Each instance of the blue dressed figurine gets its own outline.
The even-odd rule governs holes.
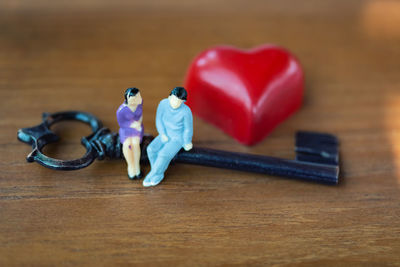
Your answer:
[[[139,179],[143,176],[140,167],[140,157],[141,153],[140,144],[142,140],[144,131],[143,124],[143,101],[139,89],[134,87],[126,89],[124,96],[125,99],[123,104],[121,104],[116,113],[118,123],[120,127],[119,132],[120,141],[122,145],[123,154],[127,164],[128,177],[131,179]]]
[[[151,142],[147,148],[147,152],[149,160],[151,166],[151,170],[145,178],[142,185],[146,187],[158,185],[164,179],[164,173],[172,160],[182,147],[187,151],[193,148],[192,140],[193,132],[193,118],[190,108],[184,104],[187,98],[187,91],[182,87],[176,87],[171,92],[168,98],[162,100],[158,106],[156,116],[156,127],[159,135]]]

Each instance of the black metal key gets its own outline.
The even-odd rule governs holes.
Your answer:
[[[113,133],[102,125],[101,121],[89,113],[77,111],[67,111],[50,114],[44,113],[42,123],[34,127],[19,129],[18,134],[18,140],[32,145],[33,150],[27,157],[28,162],[36,162],[48,168],[59,170],[74,170],[86,167],[96,159],[102,160],[106,157],[111,158],[122,158],[121,146],[118,133]],[[296,137],[296,160],[282,159],[273,157],[231,152],[198,147],[194,146],[190,151],[181,150],[175,157],[173,161],[183,163],[207,166],[274,175],[327,184],[337,184],[339,176],[339,153],[338,148],[339,144],[337,139],[334,135],[309,132],[297,132]],[[49,157],[41,152],[45,145],[58,141],[59,137],[49,129],[51,125],[64,120],[75,120],[90,124],[93,134],[82,138],[81,143],[86,147],[86,152],[83,157],[73,160],[62,160]],[[141,146],[141,163],[148,162],[146,149],[153,137],[145,134]]]

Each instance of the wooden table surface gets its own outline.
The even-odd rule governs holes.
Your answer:
[[[291,266],[400,266],[400,2],[391,0],[351,1],[241,1],[164,1],[158,0],[139,3],[124,1],[11,1],[0,1],[0,266],[27,265],[44,266],[77,265],[102,266],[134,264],[159,265],[229,265],[233,264]],[[155,188],[143,188],[141,182],[128,180],[124,160],[97,161],[88,168],[71,172],[50,170],[25,160],[30,148],[16,139],[17,129],[38,124],[43,111],[82,110],[96,114],[111,130],[118,130],[115,113],[122,100],[124,89],[131,86],[140,87],[144,100],[144,125],[148,133],[156,134],[154,119],[157,104],[173,87],[181,85],[190,60],[203,49],[218,44],[228,44],[243,48],[249,48],[265,43],[273,43],[286,47],[296,55],[304,66],[306,77],[306,96],[302,109],[276,129],[260,144],[250,147],[242,146],[216,128],[194,117],[194,145],[290,158],[294,156],[294,132],[299,129],[334,133],[340,138],[342,169],[339,186],[327,186],[270,176],[180,164],[170,167],[164,182]],[[84,124],[70,122],[53,128],[63,138],[59,146],[51,145],[43,150],[51,156],[72,159],[85,153],[79,138],[91,132]]]

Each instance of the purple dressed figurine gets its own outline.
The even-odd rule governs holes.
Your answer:
[[[140,148],[140,144],[142,140],[144,131],[143,124],[143,101],[140,92],[138,88],[127,88],[124,95],[125,99],[124,104],[121,104],[116,113],[118,123],[120,127],[119,134],[123,152],[127,165],[128,177],[131,179],[140,179],[142,175],[140,167],[140,156],[141,152]]]

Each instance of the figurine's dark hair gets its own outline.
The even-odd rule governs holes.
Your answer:
[[[133,88],[127,88],[124,95],[125,100],[124,103],[127,104],[127,101],[128,97],[135,96],[139,91],[139,89],[135,87],[131,87]]]
[[[178,97],[179,99],[183,100],[187,100],[187,92],[184,87],[176,87],[171,91],[170,95],[174,95]]]

